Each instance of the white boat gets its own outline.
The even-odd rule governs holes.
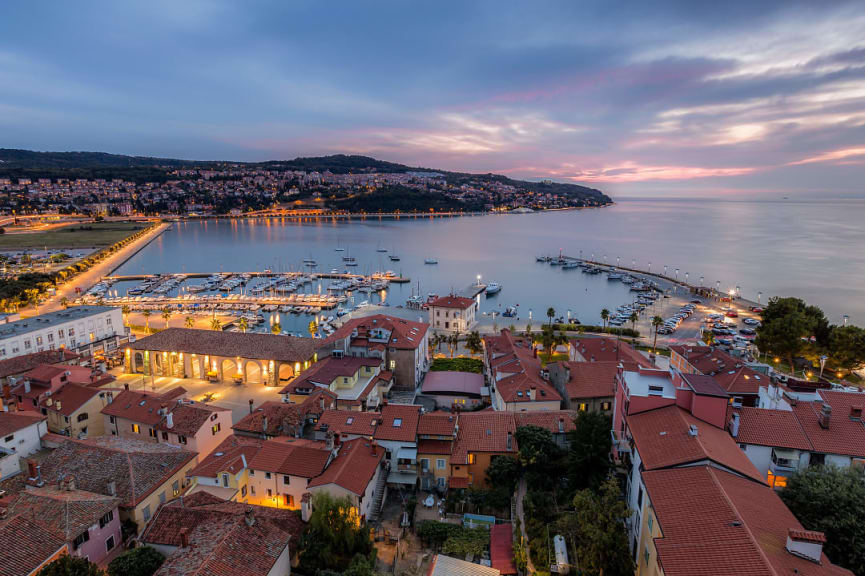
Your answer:
[[[438,264],[438,260],[434,258],[426,258],[424,261],[425,264],[429,265],[433,265]]]
[[[501,291],[502,285],[496,282],[490,282],[485,289],[485,294],[490,295],[495,294]]]

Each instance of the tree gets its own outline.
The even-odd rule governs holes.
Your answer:
[[[37,576],[105,576],[105,574],[96,564],[90,563],[87,559],[66,554],[60,557],[42,568],[37,574]]]
[[[145,333],[149,332],[149,319],[151,315],[152,314],[150,310],[144,310],[142,314],[145,320]]]
[[[61,305],[64,309],[68,309],[69,305],[69,301],[67,297],[66,298],[65,296],[60,299],[60,303]]]
[[[851,325],[847,326],[833,326],[830,335],[828,352],[835,366],[845,371],[851,371],[865,363],[865,330],[856,326]]]
[[[246,317],[240,317],[238,324],[239,329],[244,333],[248,330],[248,321]]]
[[[152,576],[161,566],[165,560],[164,556],[154,548],[149,546],[140,546],[126,551],[111,561],[108,567],[108,576]]]
[[[210,326],[211,330],[217,331],[221,330],[222,326],[221,322],[218,318],[214,316],[211,321]]]
[[[632,576],[634,572],[634,565],[629,549],[625,527],[625,522],[631,515],[626,502],[622,499],[618,483],[613,477],[603,483],[597,493],[591,490],[579,490],[573,498],[574,511],[567,513],[559,520],[557,528],[571,539],[574,545],[576,556],[575,563],[579,565],[583,574],[607,576]]]
[[[276,335],[280,334],[282,330],[281,325],[279,322],[274,322],[271,326],[271,330],[272,334]]]
[[[554,331],[551,326],[545,326],[542,328],[541,339],[542,345],[549,355],[551,360],[556,346],[567,343],[567,338],[563,333]]]
[[[606,332],[607,324],[607,322],[610,316],[610,313],[608,309],[604,308],[601,312],[601,317],[604,331]]]
[[[195,324],[195,319],[191,316],[186,316],[185,321],[185,326],[188,328],[193,328]]]
[[[346,570],[358,554],[372,560],[374,556],[374,550],[370,537],[369,529],[360,523],[356,510],[347,497],[336,498],[323,491],[314,495],[313,502],[313,512],[300,540],[299,552],[300,556],[300,573],[312,574],[321,569],[329,569],[339,571]]]
[[[161,316],[165,323],[164,326],[167,330],[168,326],[168,323],[172,315],[172,311],[169,307],[165,306],[161,311]]]
[[[781,498],[806,529],[823,532],[828,538],[823,550],[832,561],[858,574],[865,574],[865,541],[862,537],[862,527],[865,523],[865,473],[860,469],[853,467],[839,468],[832,466],[811,466],[796,473],[788,479],[787,485],[780,493]]]
[[[528,470],[541,470],[545,468],[560,455],[560,450],[553,439],[551,432],[545,428],[532,425],[528,426],[521,426],[516,429],[515,435],[519,449],[519,462]]]
[[[479,354],[483,349],[482,340],[478,331],[472,331],[467,335],[465,344],[466,346],[472,354]]]
[[[460,332],[455,332],[450,335],[446,337],[446,343],[450,357],[453,358],[455,354],[458,349],[460,340]]]
[[[123,317],[124,324],[128,324],[128,315],[130,314],[131,310],[130,306],[125,304],[121,307],[121,310]]]
[[[318,330],[318,325],[317,323],[314,319],[309,322],[308,329],[309,332],[312,337],[315,337],[315,335]]]
[[[793,369],[795,357],[800,356],[806,345],[806,341],[802,339],[812,332],[815,325],[814,321],[801,311],[794,311],[784,315],[776,317],[758,327],[755,343],[761,351],[773,353],[788,359],[791,371]]]
[[[608,475],[612,467],[610,456],[612,445],[610,433],[611,425],[610,417],[598,412],[587,412],[579,412],[574,422],[575,428],[570,434],[570,447],[568,464],[570,481],[573,486],[579,489],[588,488],[596,489]]]
[[[547,316],[549,319],[549,326],[552,327],[552,322],[555,315],[555,310],[553,307],[549,307],[546,312]]]
[[[664,322],[662,317],[656,314],[652,319],[651,323],[654,330],[653,351],[653,355],[656,350],[657,337],[659,328]]]
[[[631,322],[632,326],[632,330],[636,330],[635,326],[637,321],[638,321],[639,317],[636,311],[634,313],[633,311],[629,317],[629,321]]]
[[[514,492],[518,480],[522,472],[522,467],[520,461],[515,457],[503,455],[492,456],[490,464],[486,471],[488,481],[490,486],[494,489],[501,489],[510,494]]]

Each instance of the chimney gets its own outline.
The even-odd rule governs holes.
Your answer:
[[[268,420],[266,415],[263,415],[262,422],[262,431],[266,433],[267,431]]]
[[[106,490],[110,496],[117,496],[117,494],[116,481],[112,480],[107,483]]]
[[[850,420],[860,421],[862,416],[863,409],[862,405],[852,405],[850,408]]]
[[[166,427],[170,429],[174,427],[173,418],[173,413],[171,412],[167,412],[166,417]]]
[[[729,432],[733,438],[737,438],[739,430],[740,422],[740,416],[738,413],[734,413],[730,422],[729,427]]]
[[[28,460],[27,462],[29,479],[35,481],[38,475],[38,463],[34,460]]]
[[[55,402],[56,408],[57,412],[61,411],[62,406],[62,402],[59,400]]]
[[[688,432],[690,436],[697,437],[698,435],[698,428],[696,424],[692,424],[689,426],[689,430]]]
[[[31,392],[31,385],[29,379],[25,379],[23,384],[24,388],[24,393],[27,394]]]
[[[251,527],[255,524],[255,520],[253,508],[250,506],[245,509],[244,519],[247,526]]]
[[[301,517],[302,521],[306,523],[310,520],[312,512],[312,497],[311,493],[307,492],[302,495],[301,500]]]
[[[113,393],[109,391],[106,394],[107,403],[110,404],[113,402]]]
[[[564,428],[564,417],[559,417],[558,424],[558,429],[559,433],[564,433],[565,429]]]
[[[507,434],[507,440],[506,447],[508,451],[512,451],[513,440],[513,436],[512,432],[508,431]]]
[[[825,429],[829,429],[830,425],[831,415],[832,410],[829,404],[823,403],[821,409],[819,416],[819,423],[821,427]]]
[[[129,389],[129,383],[127,382],[125,383],[124,384],[124,390],[128,391]]]
[[[76,488],[75,479],[73,475],[67,475],[63,476],[60,482],[60,491],[74,491]]]
[[[529,391],[529,397],[531,401],[535,401],[537,392],[535,386],[531,386],[530,390]]]
[[[253,399],[249,399],[248,403],[249,405],[249,413],[251,414],[253,411],[254,400]]]
[[[330,451],[334,450],[334,435],[333,431],[329,430],[326,433],[326,449]]]
[[[373,456],[377,456],[377,442],[373,440],[371,444],[371,448],[372,454]]]
[[[189,547],[189,529],[183,526],[180,530],[180,547],[185,548]]]
[[[811,561],[817,563],[821,562],[823,545],[826,541],[825,533],[798,529],[789,529],[786,544],[787,551],[791,554]]]
[[[321,395],[319,399],[320,407],[320,411],[323,413],[325,410],[325,400],[324,395]]]

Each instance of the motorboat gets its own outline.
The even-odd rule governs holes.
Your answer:
[[[505,317],[516,317],[517,315],[517,308],[514,306],[508,306],[504,312],[501,314]]]
[[[424,264],[429,265],[433,265],[438,264],[438,260],[434,258],[427,258],[424,260]]]
[[[497,293],[501,291],[502,285],[496,282],[490,282],[485,289],[485,293],[488,295],[492,295]]]
[[[389,259],[392,261],[400,261],[400,257],[394,254],[390,254],[392,255],[389,255]]]

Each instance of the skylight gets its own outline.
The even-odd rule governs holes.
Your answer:
[[[395,418],[393,422],[393,427],[401,427],[402,421],[402,419],[400,418]]]
[[[351,425],[353,422],[353,417],[348,417],[346,421],[346,425]]]

